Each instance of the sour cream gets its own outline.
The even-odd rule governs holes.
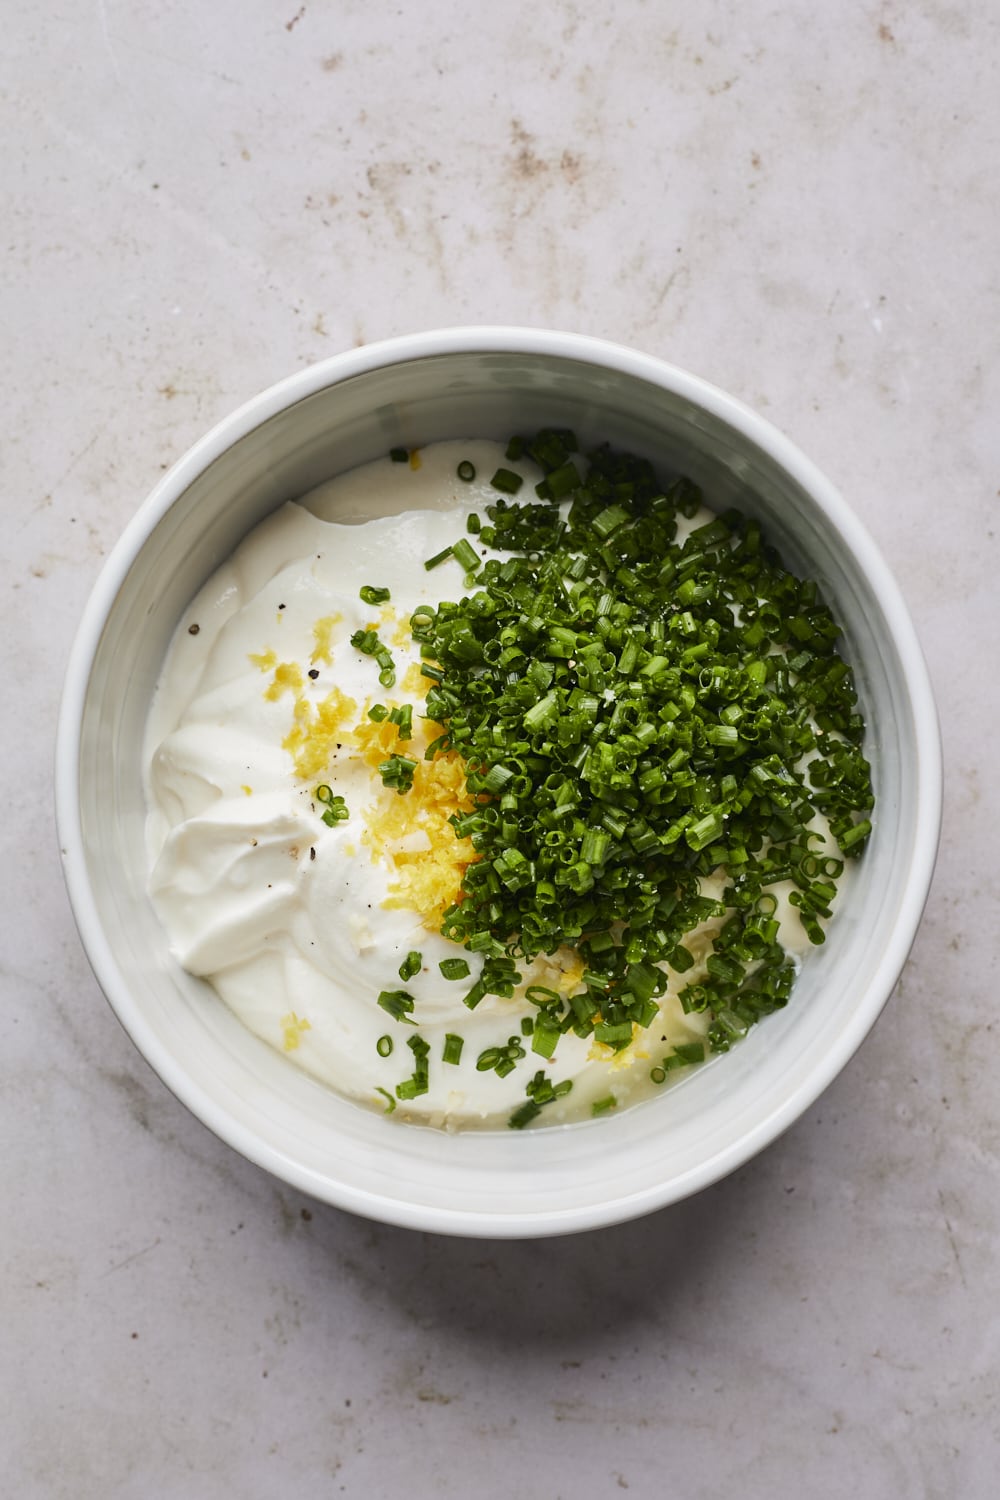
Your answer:
[[[489,995],[472,1012],[461,1003],[481,963],[441,936],[426,893],[447,882],[448,862],[465,847],[445,824],[448,787],[434,816],[414,793],[397,794],[378,774],[378,728],[367,714],[371,705],[413,705],[414,739],[390,747],[421,761],[426,739],[419,657],[406,624],[417,605],[462,597],[464,572],[451,558],[428,573],[423,562],[465,535],[467,516],[497,499],[487,482],[504,457],[492,442],[434,444],[403,465],[380,459],[282,507],[253,531],[194,599],[178,628],[153,702],[147,727],[149,888],[179,965],[210,982],[245,1025],[303,1070],[346,1096],[404,1119],[446,1128],[504,1126],[539,1067],[556,1083],[572,1079],[572,1091],[542,1112],[541,1124],[589,1116],[593,1102],[613,1094],[620,1108],[651,1091],[650,1068],[672,1046],[702,1038],[708,1017],[683,1014],[672,983],[654,1024],[622,1053],[567,1033],[549,1063],[532,1054],[520,1021],[537,1013],[523,992],[533,982],[567,993],[578,987],[579,967],[568,952],[521,967],[523,982],[512,1000]],[[381,686],[377,661],[349,644],[352,633],[373,628],[393,657],[396,684]],[[519,1037],[527,1054],[506,1078],[475,1067],[480,1053]],[[429,1044],[427,1092],[400,1103],[394,1088],[414,1072],[413,1035]],[[380,992],[401,990],[413,997],[412,1025],[396,1020],[376,1003]],[[785,906],[781,940],[792,953],[808,946],[793,910]],[[349,816],[328,827],[319,787],[342,799]],[[438,965],[456,956],[469,962],[468,979],[445,980]],[[390,590],[388,605],[366,605],[358,595],[362,584]],[[442,1060],[446,1035],[463,1037],[460,1063]],[[412,952],[421,955],[419,971],[404,981],[399,966]],[[479,478],[467,484],[455,474],[460,460],[471,461]],[[698,958],[710,941],[707,930],[685,941]],[[539,477],[526,461],[517,466],[530,483]]]

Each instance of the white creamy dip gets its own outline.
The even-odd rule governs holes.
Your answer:
[[[480,1053],[519,1034],[521,1019],[538,1013],[522,992],[532,982],[568,993],[578,985],[580,967],[568,951],[520,967],[525,980],[512,1000],[489,995],[471,1012],[461,1002],[482,964],[434,930],[441,917],[406,904],[422,879],[433,884],[436,853],[446,867],[459,841],[442,832],[448,801],[432,816],[414,791],[401,795],[381,783],[377,729],[367,715],[369,706],[413,704],[414,740],[390,747],[420,760],[428,735],[420,721],[425,687],[406,622],[417,605],[462,597],[464,571],[451,559],[427,572],[422,563],[466,534],[466,518],[498,498],[487,481],[504,458],[498,444],[477,442],[441,443],[418,454],[419,467],[379,460],[282,507],[253,531],[194,599],[177,631],[150,712],[147,741],[150,889],[179,964],[207,980],[251,1031],[332,1088],[378,1109],[396,1102],[395,1117],[451,1128],[502,1125],[525,1099],[525,1084],[540,1067],[556,1083],[571,1078],[573,1091],[544,1109],[543,1124],[590,1115],[593,1102],[613,1095],[620,1106],[651,1092],[650,1068],[671,1046],[703,1037],[710,1017],[683,1014],[672,979],[656,1022],[620,1053],[568,1032],[548,1063],[530,1051],[506,1077],[475,1068]],[[397,1102],[394,1087],[414,1072],[410,1027],[377,1005],[379,992],[400,990],[413,995],[415,1028],[429,1045],[427,1093]],[[374,626],[395,660],[396,685],[381,687],[377,662],[349,645],[353,632]],[[781,900],[782,943],[793,954],[809,946],[794,910]],[[345,799],[347,820],[326,826],[317,786]],[[466,958],[471,975],[456,982],[440,975],[440,960]],[[391,590],[388,605],[365,605],[358,595],[363,584]],[[447,1034],[465,1039],[458,1065],[441,1060]],[[421,954],[420,972],[403,981],[398,968],[413,950]],[[455,473],[460,459],[473,462],[478,478],[466,484]],[[697,959],[709,939],[686,938]],[[531,482],[539,476],[528,461],[515,465]],[[377,1050],[384,1035],[394,1043],[388,1057]]]

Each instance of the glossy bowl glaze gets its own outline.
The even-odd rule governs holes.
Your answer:
[[[941,773],[937,723],[925,665],[899,590],[864,528],[822,474],[776,429],[726,394],[656,359],[595,339],[531,329],[465,328],[411,336],[354,350],[303,370],[244,405],[192,448],[146,499],[106,563],[83,617],[69,666],[57,746],[57,812],[64,870],[79,930],[99,983],[135,1044],[174,1094],[217,1135],[261,1167],[319,1199],[383,1221],[452,1234],[527,1237],[592,1228],[649,1212],[708,1186],[761,1150],[813,1103],[863,1041],[894,987],[916,931],[931,878],[940,821]],[[817,579],[844,630],[844,648],[855,668],[877,798],[874,836],[842,894],[824,946],[810,954],[787,1009],[764,1020],[737,1048],[624,1114],[563,1128],[450,1134],[396,1123],[330,1093],[244,1029],[207,985],[178,969],[147,894],[142,748],[144,721],[169,641],[186,604],[246,533],[277,505],[397,445],[416,446],[444,438],[495,437],[543,425],[573,426],[584,444],[603,440],[649,457],[662,472],[685,472],[701,484],[713,509],[735,503],[757,517],[791,569]]]

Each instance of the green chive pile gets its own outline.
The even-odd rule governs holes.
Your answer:
[[[452,817],[457,837],[469,839],[479,858],[466,871],[461,900],[446,911],[441,932],[484,960],[482,972],[463,999],[471,1010],[489,993],[510,997],[521,978],[517,964],[569,944],[586,966],[579,990],[567,998],[535,985],[526,994],[537,1010],[529,1038],[532,1053],[548,1059],[567,1030],[621,1050],[654,1021],[670,970],[682,975],[696,966],[685,937],[707,921],[722,919],[698,979],[678,992],[685,1012],[709,1012],[708,1047],[722,1053],[760,1018],[787,1003],[795,968],[780,943],[773,885],[787,881],[809,939],[820,944],[845,861],[861,854],[871,830],[872,787],[851,670],[835,649],[839,631],[815,584],[790,575],[753,520],[732,509],[677,539],[678,517],[693,518],[703,503],[698,487],[683,477],[662,485],[649,462],[603,447],[581,456],[572,432],[548,429],[508,445],[508,461],[530,456],[545,474],[532,500],[515,499],[521,477],[503,468],[493,478],[498,498],[471,527],[480,551],[464,537],[426,566],[454,557],[465,570],[465,597],[414,611],[410,624],[432,683],[425,712],[446,728],[426,755],[453,748],[465,761],[472,811]],[[558,1092],[537,1072],[510,1124],[527,1125]],[[694,1058],[687,1048],[652,1070],[655,1081]],[[817,812],[828,820],[839,858],[810,824]],[[385,766],[382,778],[404,792],[409,783],[403,766]],[[725,880],[718,900],[701,894],[700,876]],[[418,1081],[426,1060],[412,1038]],[[402,993],[379,1002],[403,1013]],[[378,640],[361,646],[378,656]]]

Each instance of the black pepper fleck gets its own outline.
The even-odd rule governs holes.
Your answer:
[[[315,861],[316,857],[316,850],[314,846],[310,848],[310,859]]]
[[[283,603],[279,603],[278,608],[280,610],[284,610],[287,606]]]
[[[320,674],[318,669],[313,668],[308,671],[308,675],[310,679],[316,680]]]
[[[193,623],[189,626],[188,633],[193,636],[197,635],[200,631],[200,627],[198,623]]]

